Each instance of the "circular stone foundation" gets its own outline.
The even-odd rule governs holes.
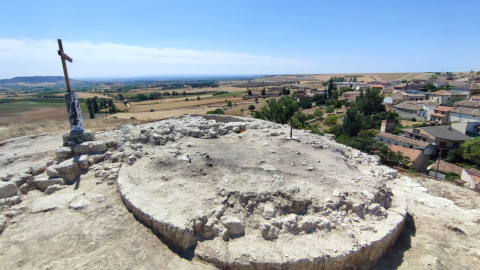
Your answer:
[[[304,131],[294,130],[292,140],[288,137],[290,130],[288,126],[257,120],[216,116],[171,119],[126,130],[119,140],[128,146],[143,141],[143,151],[149,155],[122,167],[118,177],[119,190],[126,206],[168,244],[180,251],[194,250],[195,256],[222,268],[237,269],[338,269],[367,267],[376,261],[396,240],[405,220],[406,204],[403,194],[392,194],[385,183],[396,176],[396,171],[378,164],[378,159],[337,143],[329,138],[315,135]]]

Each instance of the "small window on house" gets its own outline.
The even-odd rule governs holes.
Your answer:
[[[389,139],[388,138],[387,143],[391,143],[391,140]]]
[[[398,145],[398,142],[394,141],[396,142],[393,144]]]
[[[379,138],[380,141],[384,141],[384,139],[383,138]]]

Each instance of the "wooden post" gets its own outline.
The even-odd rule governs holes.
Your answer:
[[[64,54],[63,49],[63,47],[61,39],[58,39],[58,43],[59,47],[58,54],[61,58],[64,74],[67,90],[68,93],[71,93],[71,89],[69,81],[68,73],[65,60],[69,61],[71,64],[73,61],[68,55]]]
[[[290,139],[292,139],[293,127],[293,118],[291,118],[290,121]]]
[[[73,62],[72,58],[71,58],[63,52],[63,47],[61,39],[58,39],[58,43],[59,47],[58,54],[61,58],[67,90],[67,94],[65,94],[66,103],[69,119],[71,126],[71,132],[76,133],[84,133],[83,119],[82,118],[78,94],[71,91],[66,63],[65,61]]]

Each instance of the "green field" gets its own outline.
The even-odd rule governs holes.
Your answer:
[[[230,92],[223,94],[218,95],[210,97],[209,96],[210,100],[212,98],[220,98],[227,97],[238,96],[242,96],[242,92],[238,91],[234,91],[236,92]]]
[[[44,107],[66,107],[65,99],[19,99],[17,100],[8,100],[11,102],[4,103],[0,103],[0,111],[11,110],[21,109],[28,110],[33,108]],[[81,110],[84,112],[88,111],[84,101],[80,99],[81,105]]]

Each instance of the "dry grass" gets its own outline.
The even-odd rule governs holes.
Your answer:
[[[30,123],[22,122],[0,127],[0,142],[8,139],[17,137],[41,134],[46,133],[64,133],[70,131],[70,123],[66,120],[53,120],[42,120],[34,123]],[[95,131],[101,130],[112,129],[118,124],[125,125],[134,122],[138,122],[138,120],[125,119],[103,118],[98,119],[88,119],[84,120],[85,129],[89,129]]]
[[[204,99],[198,100],[194,99],[192,100],[186,101],[182,99],[169,99],[154,101],[150,101],[134,102],[130,103],[130,107],[129,112],[135,113],[136,112],[148,112],[152,110],[156,111],[159,110],[168,110],[184,108],[201,107],[216,105],[224,105],[226,104],[225,100],[229,100],[233,103],[239,103],[244,100],[240,97],[228,97],[226,98],[222,98]]]

